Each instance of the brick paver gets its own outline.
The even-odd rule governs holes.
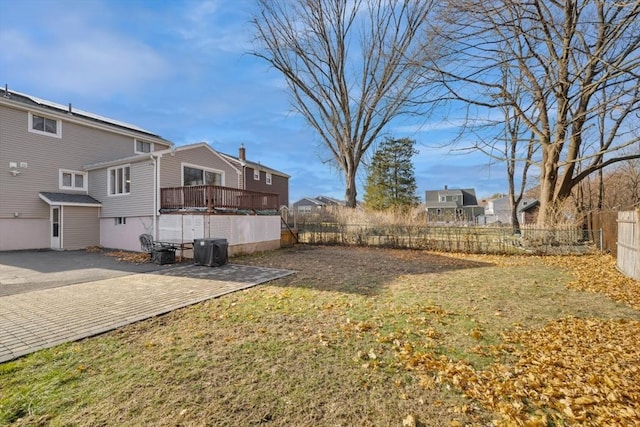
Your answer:
[[[138,274],[0,297],[0,363],[49,347],[99,334],[119,327],[209,299],[217,297],[291,274],[294,271],[238,265],[226,265],[222,267],[210,267],[187,265],[156,273]]]

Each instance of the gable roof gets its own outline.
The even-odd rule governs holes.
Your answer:
[[[310,205],[323,206],[332,206],[339,205],[344,206],[346,202],[327,196],[323,196],[321,195],[316,197],[304,197],[293,204],[295,206],[302,204]]]
[[[232,156],[228,154],[219,152],[219,154],[224,157],[232,163],[238,166],[236,167],[241,169],[244,165],[253,169],[263,170],[267,172],[287,178],[291,176],[285,173],[261,164],[251,161],[247,160],[241,161],[238,157]]]
[[[517,210],[520,212],[525,212],[539,206],[540,203],[539,200],[535,200],[531,202],[522,206]]]
[[[213,148],[206,142],[199,142],[191,144],[179,146],[175,148],[175,152],[189,150],[194,148],[203,147],[207,149],[217,156],[231,167],[236,170],[239,175],[241,173],[241,169],[227,158],[229,157],[219,152]]]
[[[327,205],[323,202],[315,198],[307,197],[303,197],[303,198],[293,203],[294,206],[305,205],[309,205],[323,206]]]
[[[121,121],[109,118],[75,108],[70,104],[66,106],[37,97],[6,88],[0,88],[0,101],[7,101],[10,103],[31,107],[51,114],[64,115],[69,119],[80,119],[87,122],[99,125],[106,125],[110,127],[128,131],[143,135],[157,140],[153,142],[162,142],[169,146],[173,145],[170,141],[166,140],[158,135],[135,125]]]
[[[474,188],[460,189],[449,189],[445,188],[440,190],[429,190],[425,191],[425,203],[426,207],[453,207],[448,204],[457,202],[454,202],[449,201],[445,202],[440,202],[440,196],[461,196],[462,198],[461,203],[457,204],[459,206],[479,206]]]
[[[100,207],[102,206],[101,202],[86,194],[71,194],[67,193],[45,192],[40,192],[39,197],[50,205],[75,206],[81,206]]]

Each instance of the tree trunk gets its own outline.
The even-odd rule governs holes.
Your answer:
[[[536,223],[536,226],[541,229],[547,228],[553,225],[556,219],[558,201],[555,197],[555,191],[557,182],[558,162],[559,153],[554,143],[543,146],[543,157],[540,181],[540,196],[539,201],[540,205]]]
[[[357,199],[356,178],[356,171],[353,167],[345,171],[346,186],[345,195],[345,206],[349,208],[355,208]]]

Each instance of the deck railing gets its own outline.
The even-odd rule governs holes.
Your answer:
[[[277,211],[279,207],[279,194],[269,193],[212,185],[199,185],[197,186],[169,187],[161,189],[161,210],[191,210],[213,212],[217,210],[230,210]]]

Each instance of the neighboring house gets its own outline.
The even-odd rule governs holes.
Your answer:
[[[238,158],[227,154],[221,153],[223,157],[241,171],[239,187],[246,190],[274,193],[278,194],[279,198],[279,206],[288,206],[289,202],[289,180],[290,176],[284,173],[255,162],[247,160],[246,155],[246,148],[242,144],[239,149]]]
[[[511,225],[512,222],[510,201],[508,196],[503,196],[498,198],[489,200],[486,202],[484,214],[477,219],[480,225],[500,224]],[[518,221],[523,225],[525,217],[521,209],[526,207],[530,204],[537,201],[534,199],[522,199],[515,211],[518,213]]]
[[[314,198],[306,197],[301,199],[293,203],[293,211],[301,213],[309,213],[318,211],[330,206],[345,206],[344,202],[337,199],[326,196],[318,196]]]
[[[518,211],[519,215],[520,225],[530,224],[534,224],[536,223],[540,205],[538,200],[534,200],[527,204],[520,207]]]
[[[275,194],[255,193],[249,202],[241,189],[242,171],[204,142],[175,148],[172,143],[153,133],[135,126],[10,90],[5,87],[0,94],[0,250],[39,249],[81,249],[92,245],[129,250],[140,250],[139,234],[148,233],[158,240],[170,235],[175,239],[187,240],[197,237],[227,237],[230,246],[261,249],[272,248],[279,240],[279,218],[247,219],[246,214],[222,219],[212,208],[245,206],[256,201],[276,211]],[[176,208],[172,214],[161,214],[166,193],[173,196]],[[185,217],[190,212],[200,213],[200,218]],[[266,232],[261,224],[274,222]]]
[[[429,223],[476,224],[478,217],[484,214],[484,208],[478,204],[475,192],[475,189],[449,189],[445,185],[443,190],[427,190],[425,193],[425,205],[427,221]]]

